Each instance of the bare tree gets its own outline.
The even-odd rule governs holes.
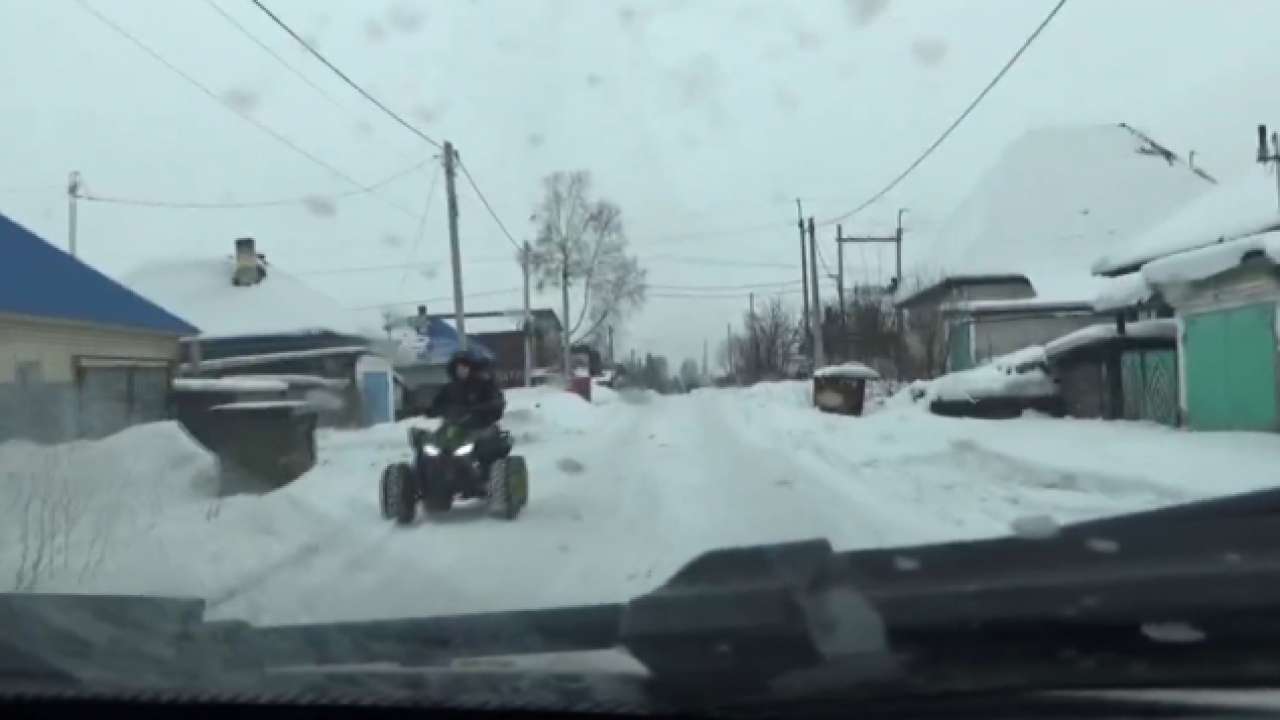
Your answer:
[[[686,358],[681,364],[679,370],[679,379],[687,392],[702,386],[704,382],[698,362],[690,358]]]
[[[538,230],[530,262],[539,288],[554,287],[561,289],[564,332],[564,365],[567,372],[570,345],[581,342],[598,344],[609,324],[617,324],[644,303],[646,273],[634,257],[629,256],[619,206],[604,200],[591,199],[590,176],[585,170],[570,173],[556,172],[544,179],[544,196],[533,217]],[[581,292],[576,317],[570,318],[570,290]]]
[[[746,382],[753,382],[763,379],[784,377],[787,373],[789,361],[797,350],[802,333],[802,326],[797,314],[788,308],[779,297],[764,301],[762,308],[753,315],[747,314],[744,319],[744,332],[732,340],[734,366],[740,379]]]

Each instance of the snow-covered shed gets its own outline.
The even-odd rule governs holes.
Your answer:
[[[1179,422],[1177,379],[1176,341],[1177,323],[1173,318],[1143,320],[1129,323],[1122,317],[1113,322],[1095,324],[1065,335],[1046,344],[1044,352],[1052,374],[1057,381],[1066,413],[1074,417],[1116,419],[1148,420],[1174,426]]]
[[[236,239],[233,256],[160,262],[143,266],[126,276],[126,285],[179,310],[200,328],[200,334],[183,342],[183,375],[209,377],[250,374],[277,374],[347,381],[343,390],[298,384],[296,395],[327,396],[320,404],[322,425],[354,425],[393,420],[394,410],[371,417],[364,406],[382,407],[394,388],[390,368],[384,363],[364,373],[361,357],[377,354],[373,341],[382,334],[375,317],[363,318],[329,296],[279,269],[259,253],[253,238]]]
[[[1175,308],[1179,325],[1178,350],[1182,410],[1189,428],[1203,430],[1235,430],[1280,431],[1280,394],[1277,321],[1280,302],[1280,231],[1269,231],[1221,241],[1151,260],[1142,266],[1141,274]]]
[[[1124,124],[1047,127],[1029,131],[1009,145],[959,206],[931,234],[927,247],[939,281],[898,300],[909,311],[950,308],[946,323],[948,368],[968,367],[1009,350],[1046,341],[1099,320],[1093,303],[1107,282],[1089,272],[1097,258],[1118,249],[1118,244],[1165,218],[1214,187],[1214,180],[1139,130]],[[989,351],[976,336],[991,322],[1010,323],[1001,334],[1010,337],[1007,343],[991,340]],[[932,290],[947,285],[970,288],[969,296]],[[986,300],[1031,300],[1035,303],[974,304]],[[965,279],[1006,279],[983,287]]]
[[[179,354],[179,338],[197,332],[189,322],[60,250],[13,220],[0,213],[0,350],[0,442],[14,436],[46,441],[107,435],[131,424],[167,418],[167,387]]]

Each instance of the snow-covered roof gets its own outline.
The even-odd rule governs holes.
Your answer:
[[[227,392],[231,393],[252,392],[284,392],[288,390],[288,384],[284,381],[241,377],[230,377],[226,378],[183,378],[175,379],[172,384],[175,391],[186,392]]]
[[[1202,280],[1238,266],[1247,256],[1255,254],[1263,256],[1275,263],[1280,263],[1280,232],[1267,232],[1182,252],[1152,261],[1142,267],[1141,273],[1148,283],[1154,285]]]
[[[316,375],[279,373],[268,373],[266,374],[253,374],[239,375],[221,379],[229,381],[236,381],[240,380],[283,384],[290,387],[321,387],[333,389],[339,389],[346,388],[350,383],[348,379],[334,378],[328,378]]]
[[[138,268],[124,278],[125,285],[163,305],[196,325],[204,338],[300,333],[327,330],[343,334],[360,335],[368,334],[370,324],[326,294],[291,276],[274,265],[268,265],[266,276],[257,285],[235,286],[231,283],[234,261],[228,257],[158,262]]]
[[[1098,290],[1090,269],[1097,257],[1114,251],[1121,242],[1157,222],[1215,186],[1194,171],[1183,161],[1124,125],[1087,125],[1044,128],[1030,131],[1009,145],[961,204],[932,234],[931,259],[949,275],[1020,273],[1028,276],[1040,300],[1090,302]]]
[[[1125,275],[1100,279],[1099,288],[1093,300],[1093,308],[1100,312],[1104,312],[1129,308],[1148,301],[1156,294],[1141,273],[1132,273]]]
[[[1129,237],[1120,247],[1094,260],[1092,268],[1096,274],[1112,274],[1135,269],[1145,263],[1164,256],[1273,229],[1280,228],[1280,213],[1277,209],[1276,188],[1273,180],[1264,176],[1248,175],[1217,186],[1193,200],[1180,210],[1147,230]]]
[[[871,380],[878,379],[879,375],[874,369],[864,364],[853,361],[849,361],[836,365],[832,365],[823,367],[814,372],[813,376],[817,378],[834,378]]]
[[[1121,337],[1115,323],[1102,323],[1082,328],[1060,337],[1046,344],[1044,350],[1046,357],[1051,358],[1078,349],[1092,345],[1113,340]],[[1172,318],[1164,318],[1131,322],[1126,324],[1124,337],[1147,339],[1176,339],[1177,331],[1177,320]]]
[[[981,300],[958,301],[947,303],[941,309],[947,312],[976,313],[1004,313],[1031,312],[1048,314],[1055,313],[1076,313],[1093,311],[1093,306],[1088,303],[1043,300],[1039,298],[1025,298],[1021,299]]]
[[[199,369],[214,371],[242,367],[249,367],[273,362],[334,356],[357,355],[369,352],[368,348],[364,346],[342,346],[305,350],[248,355],[220,358],[213,360],[204,360],[199,363]],[[182,365],[183,371],[189,371],[194,369],[192,362]]]
[[[271,401],[247,401],[215,405],[210,409],[214,411],[259,411],[282,410],[297,410],[307,408],[308,402],[300,400],[273,400]]]

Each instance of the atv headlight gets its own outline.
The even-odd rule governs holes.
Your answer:
[[[423,451],[427,456],[434,457],[438,456],[440,453],[440,449],[436,445],[430,444],[425,444],[423,447]]]
[[[454,456],[462,456],[470,454],[474,449],[474,443],[468,443],[454,450]]]

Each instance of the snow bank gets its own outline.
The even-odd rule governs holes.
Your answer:
[[[173,381],[173,390],[183,392],[215,392],[232,393],[287,392],[289,383],[278,380],[237,377],[225,378],[180,378]]]
[[[949,274],[1024,273],[1031,281],[1039,300],[1068,301],[1089,300],[1097,291],[1098,280],[1090,276],[1089,267],[1119,241],[1152,226],[1214,187],[1175,156],[1167,156],[1140,134],[1120,125],[1086,125],[1042,128],[1030,131],[1011,143],[956,210],[933,232],[932,260]]]
[[[1087,346],[1119,337],[1115,323],[1104,323],[1089,326],[1060,337],[1044,345],[1045,357],[1050,358]],[[1176,319],[1169,318],[1138,321],[1127,323],[1124,336],[1143,339],[1167,339],[1171,341],[1176,340],[1178,324]]]
[[[105,439],[44,446],[18,440],[0,445],[0,587],[23,590],[37,588],[56,576],[83,577],[99,568],[119,539],[157,522],[176,507],[210,499],[218,489],[218,461],[173,421],[134,426]]]
[[[1258,254],[1267,257],[1274,263],[1280,263],[1280,232],[1268,232],[1219,243],[1167,256],[1149,263],[1140,270],[1147,282],[1156,285],[1168,283],[1197,281],[1208,278],[1236,267],[1250,254]]]
[[[1199,197],[1160,223],[1139,234],[1121,237],[1123,250],[1100,257],[1092,265],[1093,272],[1100,274],[1144,264],[1158,258],[1215,243],[1228,241],[1280,228],[1280,214],[1276,210],[1276,191],[1274,182],[1264,177],[1247,176],[1219,185]]]
[[[1044,347],[1034,346],[1016,352],[994,358],[987,363],[971,369],[947,374],[923,385],[924,394],[930,398],[947,401],[972,400],[987,398],[1031,398],[1054,396],[1057,392],[1056,385],[1046,371],[1046,361]]]

